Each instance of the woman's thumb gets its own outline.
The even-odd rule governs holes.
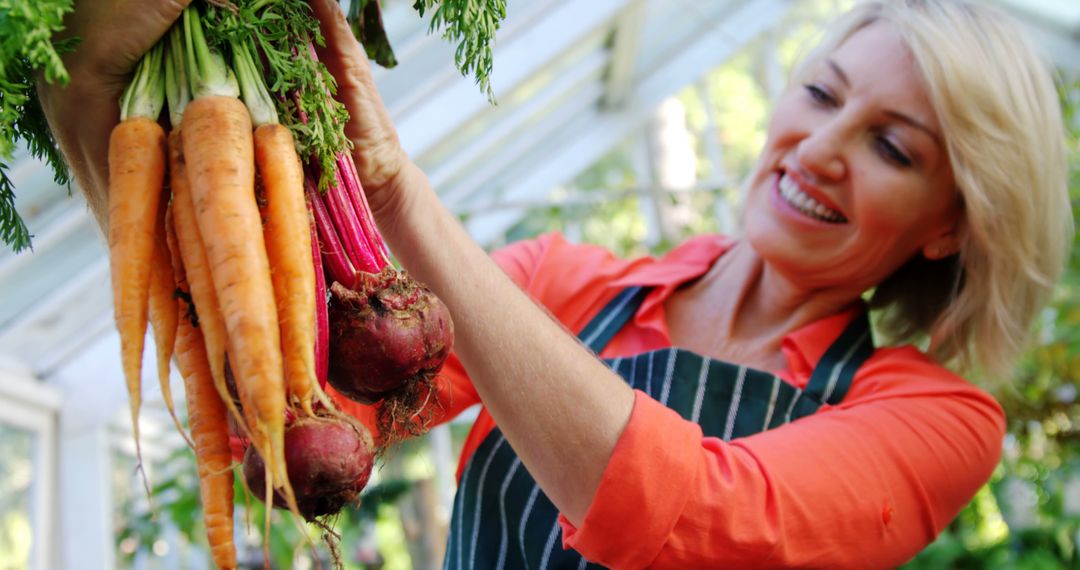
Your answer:
[[[78,43],[74,50],[65,60],[69,67],[110,77],[126,76],[135,66],[140,58],[163,36],[192,0],[125,0],[110,2],[98,0],[79,0],[74,11],[66,18],[63,36],[78,38]]]

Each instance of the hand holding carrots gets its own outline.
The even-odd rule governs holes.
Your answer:
[[[351,118],[344,131],[353,144],[353,154],[359,176],[373,211],[379,211],[395,198],[396,191],[382,192],[382,190],[396,186],[399,178],[411,161],[402,147],[388,110],[382,100],[373,79],[369,62],[363,48],[354,37],[344,14],[336,0],[311,0],[311,5],[317,18],[321,21],[326,47],[318,51],[319,57],[338,82],[337,98],[345,105]]]
[[[185,381],[193,447],[200,469],[208,528],[228,529],[231,501],[216,490],[232,480],[221,451],[228,440],[226,424],[231,416],[250,445],[244,459],[246,482],[269,504],[282,502],[309,521],[355,501],[380,450],[364,427],[340,413],[319,382],[326,381],[329,325],[325,275],[348,287],[380,277],[368,300],[437,324],[438,350],[416,352],[423,342],[400,333],[401,323],[379,338],[385,327],[355,324],[361,333],[353,342],[380,348],[387,339],[415,339],[395,344],[392,354],[424,360],[419,370],[407,358],[392,375],[428,387],[452,343],[452,326],[444,307],[433,319],[420,318],[442,302],[391,265],[358,179],[366,180],[369,196],[395,197],[400,175],[415,168],[403,150],[370,75],[366,58],[334,0],[208,0],[183,8],[190,0],[139,2],[119,0],[106,8],[96,3],[80,5],[68,29],[88,45],[69,61],[73,87],[66,91],[45,86],[41,98],[56,135],[109,239],[117,323],[135,426],[142,394],[141,363],[147,320],[153,321],[162,391],[168,393],[169,362],[174,357]],[[413,422],[429,399],[401,390],[382,394],[390,430]],[[311,6],[325,21],[328,48],[323,51],[353,114],[347,115],[311,46],[323,42]],[[228,533],[209,532],[219,567],[233,567]],[[324,437],[297,436],[308,433],[344,435],[342,449],[310,456],[307,447],[325,450]],[[328,476],[336,485],[303,486],[296,496],[290,481],[326,481]],[[337,376],[348,383],[370,383],[370,373]],[[134,79],[127,72],[139,61]]]
[[[64,56],[64,63],[71,76],[71,83],[65,88],[39,80],[37,92],[53,133],[102,229],[106,229],[107,187],[107,152],[111,130],[119,121],[118,101],[140,59],[166,32],[191,0],[114,0],[109,2],[95,1],[77,2],[76,9],[66,18],[64,36],[80,38],[78,48]]]

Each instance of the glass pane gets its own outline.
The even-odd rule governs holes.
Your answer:
[[[33,472],[33,451],[36,437],[32,432],[0,424],[0,570],[16,570],[30,567],[33,541],[31,510],[32,506],[31,483]]]

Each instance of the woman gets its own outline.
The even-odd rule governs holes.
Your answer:
[[[338,79],[362,179],[384,237],[408,270],[440,295],[456,320],[456,356],[447,367],[448,418],[477,401],[484,406],[464,450],[446,562],[447,567],[887,567],[902,564],[930,542],[988,479],[1000,455],[1004,414],[994,400],[941,364],[979,376],[1005,376],[1061,269],[1070,235],[1060,112],[1052,82],[1032,50],[998,13],[956,0],[906,0],[863,4],[839,21],[804,64],[776,108],[759,164],[749,180],[741,239],[707,236],[691,240],[660,260],[622,261],[595,247],[569,245],[557,235],[517,244],[488,257],[440,205],[425,176],[403,151],[362,54],[334,2],[314,0],[329,42],[321,56]],[[128,17],[145,19],[146,36],[111,51],[94,48],[113,41],[92,4],[75,14],[74,34],[87,34],[80,60],[71,62],[75,93],[48,89],[45,105],[61,143],[97,212],[104,201],[104,142],[115,119],[73,124],[91,102],[113,111],[124,73],[177,14],[180,5],[163,3]],[[875,348],[870,339],[865,293],[896,344]],[[928,354],[902,343],[929,336]]]

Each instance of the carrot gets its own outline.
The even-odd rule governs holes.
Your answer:
[[[176,248],[185,269],[192,299],[189,317],[195,319],[192,323],[200,328],[205,344],[214,385],[241,430],[247,435],[242,417],[229,391],[225,372],[226,362],[227,333],[210,272],[210,266],[197,225],[194,202],[191,196],[183,148],[181,124],[184,110],[190,101],[189,75],[187,71],[183,26],[177,25],[170,30],[168,56],[165,61],[166,91],[171,126],[168,142],[170,177],[173,196],[173,213]]]
[[[174,348],[178,323],[177,303],[174,297],[175,286],[172,261],[170,257],[166,240],[166,226],[171,215],[171,207],[167,207],[163,210],[164,216],[159,220],[153,246],[149,300],[149,317],[153,327],[157,358],[158,377],[163,399],[169,413],[179,431],[189,445],[194,446],[175,412],[170,385],[170,362]]]
[[[264,232],[268,256],[273,270],[271,274],[279,319],[287,394],[309,416],[313,416],[312,401],[314,397],[325,398],[318,386],[315,369],[315,276],[312,258],[308,214],[304,196],[303,174],[292,136],[287,128],[276,123],[259,126],[254,133],[255,163],[265,190],[265,221]]]
[[[183,120],[183,146],[199,232],[203,237],[213,283],[225,322],[238,391],[248,422],[264,427],[265,434],[271,441],[260,442],[259,448],[267,457],[275,476],[284,476],[283,456],[280,443],[283,436],[285,404],[280,344],[273,290],[258,209],[254,197],[254,173],[250,118],[246,108],[238,99],[216,96],[195,98],[186,108]]]
[[[249,49],[243,42],[233,42],[234,65],[242,97],[256,127],[253,137],[255,165],[261,181],[265,199],[260,204],[264,220],[264,235],[278,311],[288,403],[297,405],[309,417],[315,416],[311,401],[317,397],[326,409],[334,409],[317,381],[315,361],[316,311],[316,279],[312,255],[309,216],[305,199],[304,174],[291,131],[280,124],[276,109]]]
[[[156,47],[143,57],[121,101],[121,122],[111,131],[109,147],[109,249],[115,322],[120,336],[122,365],[129,396],[137,459],[141,469],[138,414],[141,403],[141,366],[147,322],[152,259],[160,199],[165,172],[165,133],[156,121],[163,102],[161,63],[163,49]],[[144,484],[148,485],[143,471]]]
[[[200,494],[203,505],[203,513],[212,557],[216,566],[223,569],[236,567],[236,552],[233,540],[233,491],[227,410],[215,387],[204,340],[193,316],[195,307],[189,302],[192,297],[175,228],[174,209],[170,207],[165,217],[166,242],[172,268],[176,297],[173,301],[179,315],[175,348],[177,366],[184,381],[185,393],[200,481]]]
[[[242,424],[250,437],[252,446],[266,459],[267,503],[269,507],[274,488],[281,490],[299,526],[300,514],[287,474],[284,453],[284,431],[286,402],[280,339],[274,293],[258,207],[255,200],[252,129],[249,109],[238,100],[239,88],[223,57],[210,49],[204,37],[198,11],[190,7],[183,14],[183,37],[186,57],[174,62],[174,68],[185,64],[194,100],[181,104],[183,111],[178,120],[182,133],[181,140],[198,233],[202,237],[211,279],[225,325],[227,349],[243,413]],[[269,541],[263,547],[269,561]]]
[[[213,561],[218,568],[234,569],[238,566],[234,541],[233,506],[234,492],[226,408],[215,387],[201,332],[187,319],[180,319],[177,335],[176,350],[177,365],[184,380],[191,431],[197,463],[204,520]],[[177,284],[182,290],[186,284],[182,267],[177,270]],[[185,303],[178,300],[180,311],[188,310]]]
[[[183,263],[176,234],[173,202],[166,210],[164,221],[166,250],[170,265],[170,275],[172,279],[173,300],[177,305],[178,320],[189,314],[188,300],[190,287],[187,282],[186,269]]]
[[[170,177],[173,193],[173,213],[175,224],[175,232],[178,249],[185,267],[198,325],[205,344],[214,385],[232,415],[242,426],[241,416],[228,390],[225,373],[225,358],[227,342],[227,333],[210,272],[210,266],[197,225],[195,209],[188,182],[182,143],[182,129],[175,129],[168,134]]]
[[[271,486],[284,485],[288,491],[283,448],[285,401],[280,341],[273,290],[258,208],[255,202],[252,127],[248,108],[237,98],[239,91],[221,56],[210,51],[203,36],[198,12],[190,8],[184,11],[185,37],[194,98],[184,109],[182,120],[182,143],[199,233],[203,238],[211,275],[227,331],[229,354],[243,411],[253,444],[266,459],[272,478]]]

